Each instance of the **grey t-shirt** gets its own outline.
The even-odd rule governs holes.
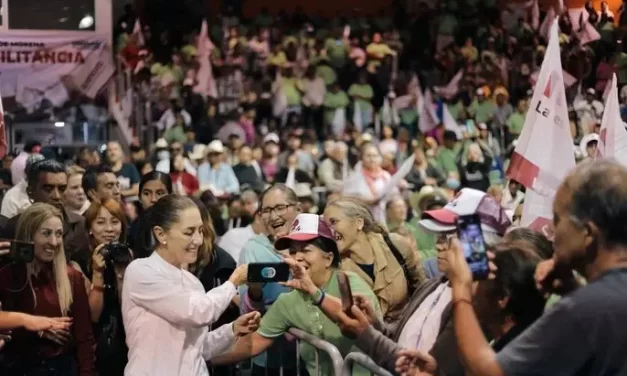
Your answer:
[[[593,282],[559,301],[523,333],[496,355],[505,376],[607,376],[627,375],[627,268],[610,270]]]

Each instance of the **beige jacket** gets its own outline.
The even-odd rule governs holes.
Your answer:
[[[341,270],[351,271],[357,274],[370,285],[378,299],[385,321],[390,322],[396,321],[403,310],[404,305],[409,297],[407,289],[407,280],[402,267],[397,261],[381,234],[372,233],[368,235],[371,249],[360,249],[353,251],[341,261]],[[404,258],[408,270],[410,283],[415,289],[426,281],[423,267],[419,253],[413,250],[408,239],[398,234],[389,234],[390,239]],[[374,272],[375,280],[373,281],[363,269],[351,259],[350,254],[358,254],[362,252],[374,252]]]

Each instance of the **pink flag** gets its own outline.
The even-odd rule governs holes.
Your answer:
[[[0,95],[0,158],[4,158],[4,157],[7,153],[8,147],[7,143],[6,128],[4,118],[4,113],[2,99]]]
[[[141,25],[138,17],[135,21],[134,27],[132,33],[132,35],[136,37],[137,45],[138,47],[142,47],[145,46],[145,40],[141,29]]]
[[[550,224],[552,217],[551,203],[559,185],[570,169],[575,166],[572,137],[570,130],[560,55],[557,22],[552,22],[549,43],[526,117],[524,127],[513,154],[507,173],[508,177],[522,183],[527,189],[521,225],[538,230]]]
[[[212,50],[215,48],[208,35],[208,28],[207,21],[203,20],[200,32],[197,38],[197,59],[199,66],[197,74],[197,84],[194,88],[194,92],[206,96],[216,98],[218,94],[215,80],[212,71],[212,66],[210,58]]]
[[[439,95],[447,100],[453,98],[458,93],[459,89],[459,84],[463,76],[464,71],[461,68],[446,86],[440,87],[434,87],[434,91]]]
[[[419,116],[419,129],[421,133],[425,134],[435,129],[438,125],[437,114],[435,113],[435,109],[433,103],[431,91],[427,88],[424,95],[423,104]]]
[[[615,73],[612,79],[611,88],[605,104],[605,108],[602,120],[599,140],[596,158],[614,158],[623,165],[627,167],[627,131],[621,117],[618,96],[617,79]]]

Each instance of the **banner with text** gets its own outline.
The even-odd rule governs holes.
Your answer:
[[[0,36],[0,64],[1,80],[0,92],[3,98],[14,97],[17,102],[28,110],[35,111],[46,99],[56,106],[60,106],[68,100],[70,91],[79,91],[90,98],[94,98],[111,77],[115,69],[110,46],[105,35],[80,33],[72,34],[65,32],[47,32],[43,34],[17,34]]]

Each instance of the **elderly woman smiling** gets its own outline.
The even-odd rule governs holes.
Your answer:
[[[281,295],[263,317],[258,331],[242,338],[231,352],[211,360],[214,365],[238,362],[261,353],[271,346],[275,339],[283,335],[292,327],[306,331],[336,346],[342,355],[346,355],[354,345],[354,340],[344,336],[337,325],[324,312],[331,313],[341,309],[340,292],[337,276],[340,257],[331,228],[316,214],[299,214],[294,221],[289,234],[277,240],[274,246],[278,249],[289,249],[290,258],[285,259],[292,269],[293,279],[285,284],[295,290]],[[352,292],[373,304],[378,314],[379,310],[375,295],[365,282],[354,273],[347,273]],[[316,368],[315,349],[307,343],[301,343],[301,357],[305,363],[310,374],[314,375]],[[325,375],[333,374],[329,358],[321,357],[320,362],[320,374]],[[356,369],[354,374],[370,374],[360,369]]]

